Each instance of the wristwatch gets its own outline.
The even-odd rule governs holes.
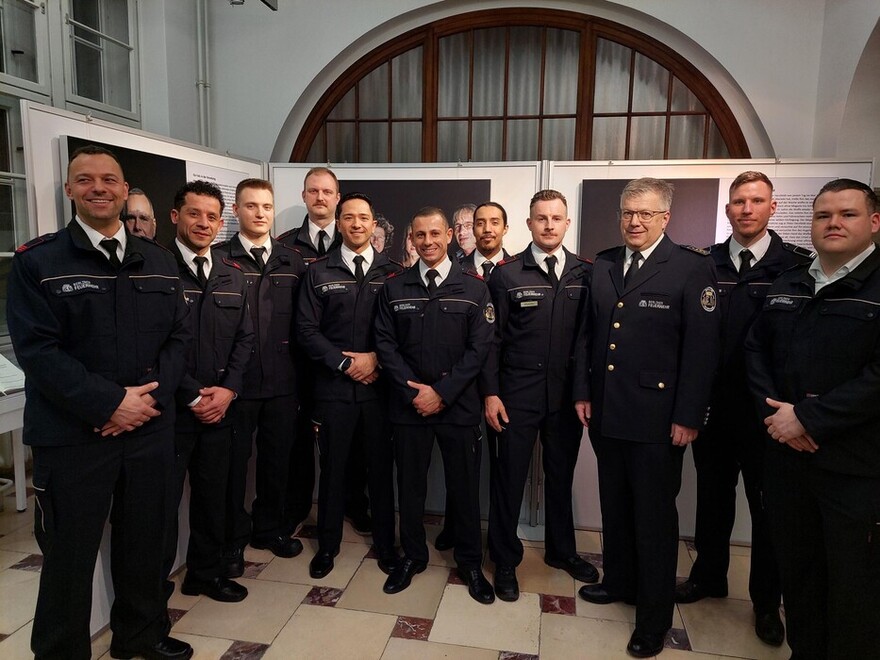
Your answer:
[[[339,371],[344,373],[350,368],[353,363],[353,358],[347,356],[340,364]]]

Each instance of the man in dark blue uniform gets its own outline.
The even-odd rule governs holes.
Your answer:
[[[247,306],[247,285],[240,269],[234,262],[211,250],[211,245],[223,224],[222,214],[224,203],[221,191],[214,184],[196,180],[188,183],[175,193],[171,219],[177,229],[177,236],[171,247],[176,256],[186,299],[191,309],[189,318],[194,340],[186,360],[186,373],[177,392],[175,487],[170,504],[171,512],[177,512],[187,472],[190,485],[189,517],[190,535],[186,558],[187,571],[180,590],[187,595],[205,595],[218,601],[237,602],[248,596],[246,588],[226,578],[222,555],[226,533],[226,497],[233,432],[234,400],[241,392],[253,341],[252,325]],[[169,530],[166,563],[170,570],[177,548],[177,524]]]
[[[496,265],[510,256],[503,247],[503,239],[508,230],[508,222],[506,210],[499,204],[494,202],[486,202],[476,207],[473,218],[473,234],[476,241],[476,249],[462,259],[461,264],[464,269],[481,275],[487,284]],[[444,526],[435,540],[435,547],[442,551],[454,547],[455,534],[453,529],[454,519],[452,498],[447,494],[445,507]],[[488,444],[493,445],[494,433],[489,426],[487,430]]]
[[[33,485],[36,492],[35,536],[44,554],[31,645],[36,658],[90,658],[91,652],[89,627],[93,573],[107,515],[111,516],[111,570],[115,595],[110,616],[112,657],[128,659],[137,655],[183,659],[193,656],[189,644],[170,638],[162,582],[162,551],[166,520],[166,490],[172,477],[174,460],[174,393],[182,377],[190,338],[182,289],[173,256],[164,248],[126,233],[119,214],[129,191],[116,155],[92,144],[72,153],[64,191],[76,206],[76,216],[65,229],[41,237],[17,249],[9,278],[7,316],[14,349],[26,376],[24,439],[33,451]]]
[[[335,224],[335,213],[340,197],[338,180],[333,171],[325,167],[316,167],[309,170],[305,176],[302,197],[308,211],[302,225],[279,236],[280,242],[299,251],[307,264],[338,249],[342,241]],[[312,418],[315,385],[309,358],[300,350],[297,354],[300,407],[296,438],[292,454],[286,515],[288,531],[292,533],[311,511],[315,478],[314,467],[315,430]],[[363,442],[356,438],[351,447],[346,472],[346,515],[357,533],[370,534],[372,526],[368,511],[369,503],[365,494],[366,476]]]
[[[576,408],[583,425],[588,426],[597,461],[603,528],[603,583],[581,587],[578,594],[587,601],[604,604],[620,600],[636,603],[636,623],[626,651],[637,657],[649,657],[662,651],[666,634],[671,626],[674,607],[678,538],[676,499],[680,486],[683,453],[705,424],[713,379],[720,352],[720,315],[717,310],[716,273],[708,252],[675,244],[663,233],[670,219],[673,185],[661,180],[646,178],[628,182],[621,195],[621,229],[625,245],[598,253],[591,284],[586,351],[579,353],[575,383]]]
[[[306,284],[300,295],[296,325],[298,339],[313,362],[316,375],[314,420],[316,425],[321,468],[318,505],[318,550],[310,564],[310,576],[319,580],[331,571],[341,543],[346,491],[345,475],[351,444],[356,441],[364,442],[373,527],[373,544],[380,568],[388,574],[396,565],[393,478],[393,449],[390,426],[387,421],[387,393],[378,365],[373,331],[377,302],[385,279],[403,269],[371,246],[370,239],[376,224],[371,200],[361,194],[353,193],[343,197],[337,208],[337,229],[344,243],[341,248],[310,264]]]
[[[760,310],[770,284],[786,269],[809,260],[809,251],[782,241],[767,225],[776,208],[771,180],[761,172],[747,171],[736,177],[729,188],[729,203],[724,207],[733,232],[729,239],[710,248],[718,276],[718,303],[723,325],[721,361],[714,385],[708,424],[698,441],[692,445],[697,475],[697,503],[695,544],[698,555],[687,580],[676,587],[676,602],[691,603],[706,597],[725,597],[727,593],[727,575],[730,559],[730,538],[736,516],[736,486],[741,471],[751,516],[752,534],[749,589],[755,613],[756,635],[768,644],[779,646],[784,640],[784,629],[779,613],[781,590],[777,566],[763,510],[762,497],[763,454],[766,431],[758,417],[747,385],[743,344],[747,331]]]
[[[536,438],[540,435],[543,448],[544,487],[546,499],[545,562],[584,582],[598,581],[598,571],[576,553],[572,504],[573,477],[583,431],[573,408],[572,389],[573,364],[578,328],[588,301],[591,265],[563,247],[562,242],[570,224],[565,197],[556,190],[543,190],[532,196],[527,223],[533,240],[524,251],[500,264],[488,284],[497,313],[495,344],[486,365],[485,417],[489,426],[498,434],[491,452],[489,551],[495,566],[495,595],[506,601],[516,601],[520,594],[515,570],[522,560],[524,550],[517,533],[523,493]]]
[[[239,221],[239,232],[228,241],[214,248],[215,252],[235,262],[242,271],[248,286],[247,300],[255,335],[252,353],[244,378],[242,396],[237,400],[229,479],[225,560],[225,577],[240,577],[244,571],[243,548],[250,540],[252,547],[268,549],[280,557],[294,557],[302,551],[302,543],[287,533],[284,515],[291,451],[294,441],[298,404],[292,346],[292,337],[296,295],[306,268],[300,253],[270,237],[274,219],[274,191],[270,182],[260,179],[246,179],[238,183],[233,211]],[[255,433],[257,450],[255,485],[256,496],[249,516],[245,508],[248,469]]]
[[[780,568],[789,642],[793,659],[880,658],[880,405],[880,252],[872,241],[880,228],[880,209],[875,191],[861,182],[841,178],[825,185],[813,203],[811,237],[818,256],[811,262],[786,271],[771,287],[763,307],[750,332],[745,347],[749,380],[770,435],[765,455],[764,500]]]
[[[495,313],[482,278],[465,272],[446,255],[453,233],[442,210],[428,206],[417,213],[411,225],[411,238],[420,258],[416,264],[399,275],[388,279],[383,287],[376,322],[376,348],[380,364],[391,380],[390,419],[394,427],[395,456],[397,464],[401,543],[405,556],[384,584],[385,593],[397,593],[409,587],[413,576],[426,568],[428,557],[423,519],[427,485],[427,475],[435,437],[442,453],[447,492],[453,496],[455,540],[454,559],[472,597],[480,603],[493,603],[494,594],[480,567],[482,558],[479,500],[480,399],[476,382],[490,346]]]

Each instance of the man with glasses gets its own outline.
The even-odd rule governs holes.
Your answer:
[[[459,246],[455,256],[459,262],[469,256],[476,249],[476,240],[474,234],[474,212],[476,208],[476,204],[465,204],[456,209],[453,215],[453,224],[455,240]]]
[[[663,180],[644,178],[628,182],[621,195],[620,224],[625,245],[600,252],[594,265],[588,323],[589,333],[578,357],[575,384],[576,411],[589,434],[597,458],[604,545],[604,578],[600,584],[582,586],[578,594],[590,603],[601,604],[623,601],[636,604],[635,629],[626,650],[635,657],[649,657],[661,652],[673,617],[678,543],[677,503],[684,450],[705,424],[714,372],[720,349],[720,314],[716,311],[717,301],[715,268],[706,251],[673,243],[664,233],[670,218],[673,186]]]
[[[121,216],[129,232],[133,235],[155,240],[157,226],[152,203],[144,191],[139,188],[131,188],[129,192],[129,196],[122,211]]]

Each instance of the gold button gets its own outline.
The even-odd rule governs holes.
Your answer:
[[[620,308],[624,307],[624,303],[621,301],[620,300],[617,304],[617,307]]]
[[[613,343],[609,345],[610,350],[615,350],[616,348],[616,344]]]
[[[658,384],[658,388],[661,389],[665,389],[665,383],[663,382],[659,382]]]
[[[608,371],[614,371],[614,367],[615,368],[613,364],[611,364],[607,366]]]
[[[620,328],[620,323],[618,322],[614,322],[613,324],[613,328],[617,329]]]

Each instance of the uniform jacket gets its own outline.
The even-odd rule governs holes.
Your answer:
[[[297,251],[271,238],[272,251],[262,272],[251,254],[244,247],[236,234],[230,240],[215,247],[215,251],[235,262],[241,270],[247,283],[247,300],[254,332],[254,340],[249,365],[244,377],[242,397],[246,399],[260,399],[295,394],[297,383],[292,350],[294,316],[298,291],[305,274],[305,262]]]
[[[461,267],[465,270],[482,276],[482,268],[478,269],[475,265],[475,255],[479,252],[475,249],[471,254],[463,257],[460,261]],[[504,260],[511,258],[508,252],[502,248],[502,257]],[[494,267],[492,272],[494,273]]]
[[[80,444],[101,437],[92,430],[104,426],[124,398],[124,388],[158,380],[159,387],[151,393],[163,413],[130,434],[150,433],[174,424],[174,393],[180,382],[191,337],[181,284],[174,258],[167,250],[149,241],[128,235],[125,254],[118,272],[111,266],[104,252],[95,249],[78,223],[73,220],[65,229],[43,236],[19,248],[13,260],[8,282],[7,318],[16,356],[26,375],[26,403],[24,415],[24,442],[41,447]]]
[[[547,274],[536,261],[529,245],[524,251],[500,264],[492,271],[489,286],[498,321],[495,325],[494,345],[485,366],[487,395],[497,394],[506,406],[542,416],[572,405],[573,368],[578,328],[588,301],[592,265],[564,248],[565,264],[557,290],[552,288]]]
[[[735,425],[740,428],[759,424],[747,382],[743,346],[748,330],[759,312],[772,282],[784,271],[799,264],[809,262],[811,258],[810,252],[793,244],[783,242],[775,232],[768,230],[771,237],[770,245],[764,257],[747,271],[741,281],[729,253],[730,239],[709,248],[718,275],[718,309],[722,318],[722,346],[720,363],[714,386],[709,424]]]
[[[315,260],[318,256],[317,248],[310,238],[308,227],[308,216],[306,216],[301,226],[288,231],[280,235],[277,240],[285,245],[298,251],[301,255],[307,264]],[[327,249],[328,253],[338,248],[342,243],[341,234],[336,230],[333,240]]]
[[[381,293],[376,322],[376,348],[380,364],[390,378],[392,388],[390,408],[391,422],[401,424],[437,423],[472,426],[479,424],[481,417],[481,400],[475,383],[490,347],[495,313],[485,284],[480,277],[464,271],[454,263],[448,275],[432,297],[421,279],[418,264],[387,280]],[[405,383],[409,380],[431,385],[442,398],[446,406],[443,411],[423,419],[410,404],[417,393]]]
[[[191,309],[189,317],[193,340],[186,362],[186,371],[177,394],[178,412],[177,430],[196,429],[201,425],[188,408],[188,404],[198,397],[201,388],[221,385],[240,396],[254,338],[251,320],[247,305],[247,285],[243,274],[236,264],[216,251],[212,251],[212,267],[205,290],[201,289],[195,276],[183,260],[175,243],[171,247],[178,260],[179,275],[184,286],[184,296]],[[219,425],[232,423],[231,415],[227,415]]]
[[[713,379],[720,352],[721,317],[717,308],[716,275],[712,260],[702,251],[675,244],[665,235],[626,288],[623,283],[624,246],[599,252],[593,271],[589,312],[590,358],[580,352],[574,398],[592,401],[592,427],[605,437],[642,442],[669,443],[672,423],[699,430],[705,424]],[[588,363],[590,377],[584,375]]]
[[[795,414],[819,447],[815,454],[799,453],[801,460],[829,471],[880,478],[880,311],[880,248],[876,250],[846,277],[823,288],[814,295],[814,281],[808,272],[809,265],[801,265],[784,273],[771,287],[762,309],[751,330],[745,346],[749,380],[762,418],[774,412],[765,402],[766,397],[794,404]],[[774,450],[797,453],[785,445],[770,440]]]
[[[375,352],[374,326],[378,299],[385,281],[390,275],[400,272],[403,268],[383,254],[374,251],[374,258],[361,287],[345,264],[340,250],[335,250],[326,257],[314,261],[308,268],[307,281],[300,295],[296,324],[298,340],[311,359],[316,370],[315,399],[327,401],[357,402],[377,398],[379,381],[369,385],[357,383],[337,368],[345,358],[341,351]]]

